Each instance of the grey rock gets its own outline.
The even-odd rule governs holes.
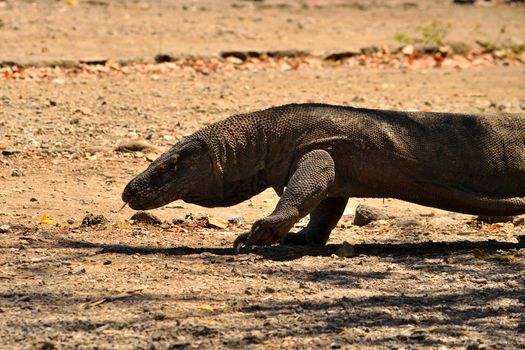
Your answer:
[[[115,148],[115,151],[120,152],[134,152],[143,151],[141,152],[148,151],[157,151],[159,150],[155,147],[146,142],[140,141],[131,141],[129,142],[125,142],[121,144]]]
[[[132,220],[136,223],[141,223],[151,225],[161,225],[163,221],[153,214],[143,211],[139,211],[132,215],[133,216],[129,219]]]
[[[2,150],[2,155],[6,156],[10,156],[18,153],[21,151],[14,149],[6,149]]]
[[[71,272],[71,274],[76,275],[82,274],[86,272],[85,268],[81,266],[79,267],[74,268]]]
[[[355,216],[353,222],[354,225],[359,226],[364,226],[368,224],[373,221],[380,220],[387,220],[388,216],[379,209],[365,204],[359,204],[355,211]]]
[[[337,256],[347,258],[356,256],[355,249],[354,251],[354,246],[349,243],[345,241],[342,245],[335,253]]]
[[[401,227],[412,227],[417,226],[419,225],[419,221],[415,219],[401,219],[396,222],[396,226]]]
[[[108,220],[102,215],[88,214],[83,218],[82,222],[81,227],[87,227],[91,226],[102,225],[108,223]]]
[[[245,223],[245,219],[241,216],[232,216],[227,219],[230,224],[239,225],[243,224]]]

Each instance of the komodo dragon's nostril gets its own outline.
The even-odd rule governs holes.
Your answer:
[[[123,202],[128,203],[131,201],[132,197],[132,191],[130,187],[131,181],[124,189],[121,196]]]

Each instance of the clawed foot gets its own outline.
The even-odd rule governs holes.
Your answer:
[[[254,223],[250,232],[241,234],[234,240],[234,248],[238,253],[243,247],[247,247],[255,245],[269,245],[280,242],[289,229],[288,225],[286,225],[281,221],[276,218],[269,216]]]

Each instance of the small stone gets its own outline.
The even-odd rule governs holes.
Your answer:
[[[67,222],[69,225],[73,225],[74,224],[74,220],[72,219],[68,219]]]
[[[20,152],[19,150],[11,149],[5,149],[3,150],[2,151],[2,155],[6,156],[10,156],[16,154]]]
[[[45,342],[42,342],[35,344],[34,348],[40,350],[53,350],[57,349],[56,346],[52,343],[47,341],[43,341]]]
[[[162,320],[166,319],[166,315],[164,313],[160,312],[158,312],[154,313],[154,317],[153,315],[154,320],[158,321],[162,321]]]
[[[34,197],[32,197],[31,199],[30,197],[30,202],[38,202],[38,199]]]
[[[111,265],[112,263],[112,261],[110,260],[105,260],[103,263],[103,265]]]
[[[91,226],[102,225],[108,223],[108,220],[102,215],[87,214],[83,219],[82,222],[81,227],[86,227]]]
[[[342,257],[347,258],[356,256],[355,250],[353,245],[345,241],[344,241],[342,245],[335,253],[338,257]]]
[[[235,216],[227,219],[230,224],[239,225],[245,223],[245,219],[241,216]]]
[[[408,55],[409,56],[413,54],[414,52],[414,47],[412,45],[408,45],[404,47],[403,46],[402,50],[401,50],[404,55]]]
[[[86,107],[80,107],[75,110],[75,113],[77,113],[89,116],[92,112],[91,109],[90,109]]]
[[[353,224],[357,226],[364,226],[368,224],[373,221],[380,220],[387,220],[388,216],[379,209],[365,204],[359,204],[356,209]]]
[[[0,233],[6,233],[10,231],[11,227],[10,225],[6,224],[0,226]]]
[[[136,223],[141,223],[151,225],[161,225],[163,221],[153,214],[143,211],[139,211],[132,215],[133,216],[129,219],[132,220]]]
[[[230,63],[237,65],[239,65],[243,63],[243,60],[237,57],[232,56],[228,56],[225,60]]]
[[[76,275],[82,274],[86,272],[85,268],[81,266],[79,267],[74,268],[71,272],[71,274]]]
[[[114,151],[121,152],[144,152],[149,151],[154,152],[158,152],[158,149],[146,142],[140,141],[129,141],[131,142],[126,142],[122,143],[114,149],[116,150]]]
[[[15,168],[11,174],[12,177],[20,177],[25,175],[19,170],[16,170]]]
[[[378,46],[372,45],[373,46],[365,47],[360,49],[362,54],[365,55],[369,56],[380,51],[380,49]]]
[[[396,226],[401,227],[412,227],[417,226],[419,225],[419,221],[415,219],[401,219],[396,222]]]
[[[172,224],[177,225],[181,225],[185,223],[185,220],[181,218],[175,218],[172,220]]]
[[[264,292],[267,293],[275,293],[275,289],[267,286],[266,288],[265,286]]]

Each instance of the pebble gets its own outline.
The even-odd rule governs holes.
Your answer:
[[[11,174],[12,177],[20,177],[25,175],[19,170],[13,170],[13,172]]]
[[[18,153],[21,151],[14,149],[6,149],[2,150],[2,155],[6,156],[10,156]]]
[[[418,226],[419,224],[418,220],[414,219],[401,219],[403,220],[399,220],[396,222],[396,226],[401,227],[409,227]]]
[[[242,64],[243,62],[243,60],[237,57],[232,56],[228,56],[225,60],[230,63],[238,65],[238,64]]]
[[[79,267],[74,268],[71,272],[71,274],[76,275],[82,274],[86,272],[85,268],[81,266]]]
[[[91,226],[100,225],[108,223],[108,220],[102,215],[88,214],[83,218],[82,222],[81,227],[86,227]]]
[[[227,219],[230,224],[239,225],[246,223],[244,217],[240,216],[232,216]]]
[[[365,204],[359,204],[356,209],[353,224],[357,226],[364,226],[368,224],[373,221],[380,220],[387,220],[388,216],[379,209]]]
[[[125,142],[120,144],[120,145],[115,148],[115,151],[120,152],[132,152],[147,151],[145,150],[152,151],[158,151],[155,147],[146,142],[140,141],[128,141],[130,142]]]
[[[141,223],[151,225],[160,225],[162,224],[162,220],[153,214],[143,211],[139,211],[132,215],[133,216],[129,219],[134,221],[134,223]]]
[[[344,241],[342,245],[339,249],[336,250],[335,255],[339,256],[337,257],[342,257],[347,258],[356,256],[355,250],[353,245],[345,241]]]
[[[0,226],[0,233],[6,233],[10,231],[11,227],[10,225],[6,224]]]
[[[412,45],[408,45],[404,47],[403,46],[402,50],[401,50],[404,55],[412,55],[414,52],[414,47]]]
[[[52,343],[48,341],[44,341],[44,342],[37,343],[34,347],[35,349],[42,350],[54,350],[58,348]]]

